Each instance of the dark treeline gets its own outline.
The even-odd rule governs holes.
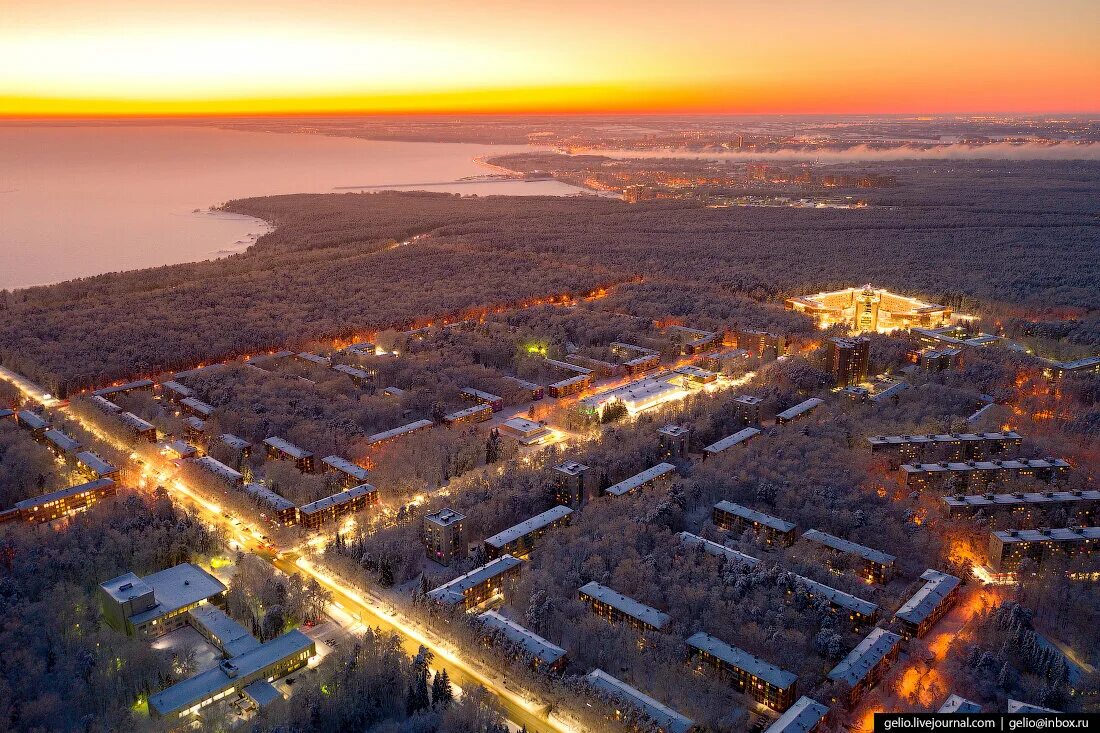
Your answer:
[[[458,197],[444,194],[400,193],[276,196],[232,202],[230,209],[270,220],[279,227],[244,254],[222,260],[101,276],[4,295],[0,346],[4,362],[55,387],[77,387],[162,368],[173,368],[266,347],[350,334],[445,314],[643,277],[664,293],[728,294],[772,303],[789,294],[864,281],[967,308],[978,298],[1041,307],[1061,305],[1100,308],[1096,223],[1096,178],[1084,164],[953,163],[951,173],[930,174],[925,185],[891,190],[881,206],[858,211],[751,208],[710,209],[691,202],[656,202],[634,205],[609,200],[564,198]],[[782,324],[780,318],[746,307],[745,321]],[[391,246],[421,232],[433,235],[406,246]]]

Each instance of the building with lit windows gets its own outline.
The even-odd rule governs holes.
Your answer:
[[[986,460],[991,457],[1011,454],[1020,451],[1023,436],[1014,431],[999,432],[872,436],[867,439],[871,452],[889,457],[892,469],[903,463],[910,463],[933,458],[948,461]]]
[[[235,696],[245,695],[261,707],[282,697],[271,682],[307,665],[310,658],[316,654],[315,643],[299,630],[295,629],[240,654],[224,660],[217,666],[178,683],[149,697],[148,701],[150,716],[155,719],[185,718],[216,702]]]
[[[150,379],[141,379],[118,385],[110,386],[98,389],[91,393],[95,396],[107,396],[127,393],[133,391],[152,391],[154,388],[154,382]]]
[[[631,477],[609,487],[604,493],[611,496],[622,496],[643,488],[656,485],[670,480],[676,469],[674,465],[666,462],[662,462]]]
[[[495,597],[504,597],[518,576],[523,561],[510,555],[503,555],[428,592],[428,598],[438,604],[449,607],[462,607],[468,611],[474,609]]]
[[[314,454],[279,437],[269,437],[264,440],[268,460],[284,460],[294,462],[299,471],[306,473],[313,473],[315,469]]]
[[[776,414],[775,421],[777,425],[783,425],[796,420],[803,418],[823,404],[823,400],[819,398],[810,398]]]
[[[898,635],[881,628],[875,628],[838,664],[828,674],[828,678],[842,684],[846,689],[842,702],[849,709],[855,706],[865,693],[874,687],[882,678],[891,664],[899,655],[902,638]]]
[[[317,529],[329,522],[333,522],[344,515],[360,511],[369,506],[375,506],[378,502],[378,491],[370,484],[362,484],[310,503],[304,505],[298,508],[299,524],[308,529]]]
[[[471,387],[466,387],[461,390],[461,395],[466,399],[476,403],[489,405],[494,412],[500,412],[503,408],[504,402],[502,397]]]
[[[366,483],[369,473],[366,469],[346,459],[336,455],[331,455],[321,459],[325,474],[333,474],[339,476],[344,486],[348,488]]]
[[[566,651],[520,625],[492,610],[479,614],[478,619],[482,624],[488,638],[500,637],[515,650],[516,655],[528,659],[531,665],[536,671],[559,672],[564,668],[566,661]]]
[[[45,494],[18,502],[14,505],[10,519],[17,519],[31,523],[45,523],[84,511],[98,502],[116,494],[116,482],[110,478],[101,478],[89,482]]]
[[[1059,482],[1067,477],[1072,467],[1065,460],[1056,458],[1034,459],[1017,459],[957,462],[923,463],[904,464],[900,466],[902,485],[913,491],[933,490],[948,493],[963,493],[971,489],[981,489],[995,482],[1018,481],[1038,481],[1048,483]]]
[[[828,707],[806,696],[802,696],[763,732],[766,733],[817,733],[826,722],[829,711]]]
[[[465,515],[446,507],[435,512],[424,515],[422,522],[422,541],[428,558],[443,565],[449,565],[457,557],[461,557],[463,553],[463,522]]]
[[[893,577],[895,569],[895,556],[859,544],[818,530],[811,529],[802,534],[802,539],[823,548],[827,548],[833,554],[842,554],[855,557],[859,564],[858,574],[868,582],[879,583],[886,583]],[[827,562],[831,553],[826,553]]]
[[[826,342],[826,370],[832,375],[835,385],[839,387],[858,385],[866,380],[869,367],[869,341],[866,337],[848,338],[833,337]]]
[[[243,459],[250,457],[251,451],[251,442],[232,434],[224,433],[219,436],[219,442],[226,447],[240,455]]]
[[[1053,557],[1060,556],[1069,558],[1090,555],[1100,548],[1100,527],[1066,527],[1028,530],[1004,530],[991,533],[988,552],[991,570],[998,573],[1009,573],[1017,570],[1021,561],[1027,559],[1040,567]]]
[[[271,519],[283,526],[292,526],[298,523],[298,507],[292,502],[264,485],[256,483],[248,483],[243,486],[243,491],[257,504],[268,512]]]
[[[1094,524],[1100,502],[1100,490],[1072,490],[1062,491],[995,493],[944,496],[942,500],[946,513],[952,517],[970,516],[981,512],[996,521],[996,515],[1003,513],[1032,522],[1036,513],[1055,508],[1064,509],[1070,516],[1074,516],[1083,524]]]
[[[747,351],[751,356],[763,359],[776,359],[786,353],[789,346],[787,337],[782,335],[770,333],[765,331],[746,329],[732,330],[726,335],[726,340],[735,344],[737,348]]]
[[[761,398],[749,395],[740,395],[733,400],[734,411],[734,418],[737,424],[744,427],[760,425],[761,419]]]
[[[116,630],[131,636],[155,638],[189,624],[188,611],[205,603],[220,604],[227,589],[218,579],[196,565],[184,563],[141,578],[130,572],[103,583],[99,586],[99,601],[105,621]]]
[[[236,489],[244,484],[244,476],[239,472],[209,456],[205,456],[193,459],[189,459],[194,465]]]
[[[118,468],[104,460],[92,451],[83,451],[76,454],[75,460],[81,473],[91,480],[106,478],[116,478],[120,472]]]
[[[703,456],[704,460],[721,453],[733,447],[745,444],[762,432],[758,428],[750,427],[746,427],[703,448]]]
[[[59,457],[74,456],[81,451],[81,444],[77,441],[59,429],[53,428],[45,431],[42,435],[45,445]]]
[[[549,530],[569,524],[573,510],[567,507],[559,505],[552,508],[490,537],[484,541],[484,550],[487,558],[492,559],[508,554],[524,559],[533,549],[536,542]]]
[[[555,500],[558,504],[576,507],[584,504],[589,499],[589,492],[586,477],[590,467],[575,461],[567,461],[553,467],[553,476],[555,496]]]
[[[658,733],[690,733],[697,729],[691,720],[654,699],[600,669],[595,669],[585,676],[586,683],[602,697],[615,707],[616,718],[622,719],[621,706],[631,707],[644,713],[647,718],[656,724]]]
[[[151,442],[156,442],[157,438],[157,432],[155,427],[151,423],[132,413],[128,412],[123,412],[117,416],[120,422],[133,434],[139,438]]]
[[[957,601],[961,580],[954,576],[928,568],[920,577],[926,583],[899,608],[895,615],[902,630],[902,636],[906,639],[923,636]]]
[[[372,448],[376,448],[405,436],[431,428],[434,423],[430,420],[426,419],[422,419],[399,427],[371,435],[367,440],[368,445]]]
[[[548,439],[553,435],[553,431],[541,423],[517,416],[510,418],[502,423],[499,428],[500,435],[516,441],[521,445],[527,446],[536,445]]]
[[[659,631],[667,627],[671,620],[668,615],[642,603],[619,593],[603,585],[593,581],[586,584],[578,590],[579,599],[585,603],[594,614],[612,623],[624,623],[640,631],[654,630]]]
[[[682,460],[688,456],[690,439],[690,428],[683,425],[669,424],[657,429],[660,447],[660,453],[662,458],[673,460]]]
[[[796,540],[796,524],[735,503],[723,500],[714,505],[712,512],[712,520],[716,527],[724,531],[742,532],[750,528],[765,539],[768,544],[779,544],[788,547]]]
[[[856,287],[787,299],[786,304],[789,309],[809,315],[817,322],[818,327],[824,329],[837,324],[847,325],[853,333],[875,332],[885,333],[899,329],[909,329],[914,327],[935,328],[949,324],[952,309],[945,306],[925,302],[867,285],[861,288]]]
[[[484,422],[492,418],[493,410],[490,404],[478,404],[473,406],[447,414],[443,418],[443,422],[448,425],[455,425]]]
[[[768,663],[741,649],[730,645],[710,635],[700,631],[686,639],[691,661],[697,671],[707,671],[726,681],[738,691],[770,709],[782,712],[795,703],[797,676]]]
[[[194,397],[182,398],[178,403],[184,411],[188,414],[201,419],[208,419],[213,415],[215,408],[211,405]]]

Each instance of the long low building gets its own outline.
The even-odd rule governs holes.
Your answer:
[[[607,406],[621,403],[630,414],[635,414],[668,401],[685,397],[688,393],[684,388],[658,376],[634,381],[581,399],[578,406],[587,413],[600,414]]]
[[[316,651],[315,643],[299,630],[295,629],[241,654],[222,661],[218,666],[187,679],[149,697],[148,703],[151,718],[185,718],[200,711],[203,707],[238,693],[270,699],[270,680],[282,677],[305,666]],[[250,693],[248,689],[254,685],[263,686],[265,690]]]
[[[43,434],[43,437],[47,445],[59,456],[74,456],[81,451],[81,444],[77,441],[59,429],[54,428],[46,430]]]
[[[360,386],[364,386],[373,381],[374,376],[370,371],[344,364],[339,364],[332,367],[333,371],[343,374],[351,378],[353,382]]]
[[[443,418],[443,422],[448,425],[453,425],[483,422],[491,419],[493,412],[492,406],[487,404],[478,404],[473,406],[446,414]]]
[[[45,494],[18,502],[14,505],[12,519],[17,519],[31,523],[41,523],[48,522],[83,511],[100,501],[116,494],[116,482],[110,478],[102,478]]]
[[[1063,508],[1080,516],[1091,518],[1100,503],[1100,490],[1074,490],[1062,491],[995,493],[945,496],[942,501],[949,516],[967,516],[980,512],[987,515],[1002,512],[1029,514],[1034,510],[1045,510],[1055,508]]]
[[[204,419],[210,418],[215,411],[215,407],[194,397],[188,397],[180,400],[179,405],[189,414]]]
[[[728,680],[735,689],[772,710],[784,711],[794,703],[796,691],[797,676],[756,657],[700,630],[686,640],[692,660],[697,670],[709,669]]]
[[[934,490],[950,493],[960,493],[972,488],[984,487],[995,481],[1016,480],[1032,480],[1053,483],[1064,479],[1072,468],[1067,461],[1057,458],[1027,459],[1021,458],[1005,460],[904,464],[900,466],[903,486],[915,491]]]
[[[119,469],[91,451],[83,451],[76,454],[75,459],[78,466],[82,473],[91,479],[108,478],[116,477],[119,473]]]
[[[402,426],[374,434],[368,437],[367,442],[371,447],[377,447],[401,437],[431,428],[434,424],[433,421],[426,419],[421,419]]]
[[[93,396],[106,396],[134,391],[151,391],[154,387],[154,382],[150,379],[141,379],[118,385],[114,385],[98,389],[92,392]]]
[[[580,600],[586,603],[593,613],[611,622],[624,622],[639,630],[664,630],[672,620],[667,614],[617,592],[599,583],[592,581],[581,587],[578,592]]]
[[[716,455],[736,446],[744,444],[761,433],[759,429],[751,427],[746,427],[707,446],[703,449],[705,461],[709,457]]]
[[[796,586],[803,588],[811,598],[824,598],[835,612],[845,612],[852,627],[857,629],[875,621],[879,613],[879,605],[859,597],[797,574],[789,573]]]
[[[782,411],[776,414],[775,421],[777,425],[782,425],[803,417],[807,415],[824,403],[820,398],[810,398],[792,407]]]
[[[695,727],[693,721],[654,699],[600,669],[594,669],[585,678],[587,684],[607,699],[616,704],[624,704],[639,710],[656,724],[660,733],[690,733]]]
[[[724,531],[743,531],[750,528],[763,537],[768,544],[777,543],[786,546],[793,544],[797,527],[793,523],[735,503],[723,500],[715,504],[712,511],[712,520],[716,527]]]
[[[573,510],[565,506],[558,505],[486,539],[483,545],[488,559],[494,559],[506,553],[523,558],[531,552],[538,539],[548,530],[569,524]]]
[[[368,506],[372,506],[378,503],[378,493],[374,486],[367,484],[362,484],[299,507],[298,514],[300,524],[307,529],[316,529],[329,522],[334,521],[344,515],[360,511]]]
[[[566,659],[566,651],[520,625],[491,610],[478,615],[478,619],[491,634],[501,636],[528,660],[535,669],[553,672],[559,671],[564,667]]]
[[[816,733],[826,721],[829,711],[828,707],[807,696],[802,696],[763,732],[766,733]]]
[[[759,559],[691,533],[685,531],[678,534],[681,544],[689,547],[698,548],[710,555],[723,558],[728,562],[745,564],[751,566],[756,566],[760,563]]]
[[[494,412],[500,412],[503,408],[504,402],[502,397],[485,391],[470,387],[466,387],[461,390],[462,396],[466,399],[473,401],[479,404],[486,404],[490,406]]]
[[[163,396],[170,401],[177,401],[197,395],[195,390],[180,383],[174,380],[167,380],[160,383],[159,386]]]
[[[888,455],[897,462],[910,462],[934,455],[946,461],[983,460],[989,457],[1019,450],[1022,444],[1022,436],[1014,431],[999,432],[872,436],[867,439],[871,453]]]
[[[954,604],[958,597],[961,580],[957,577],[928,568],[920,577],[927,582],[897,610],[895,616],[901,627],[904,638],[922,637]]]
[[[802,539],[830,549],[838,553],[850,555],[856,557],[861,563],[860,575],[869,582],[880,583],[888,582],[894,574],[896,556],[817,530],[807,530],[802,535]]]
[[[532,401],[537,401],[543,399],[545,394],[545,390],[543,386],[514,376],[505,375],[503,378],[515,384],[527,392],[527,397]]]
[[[131,432],[140,438],[150,442],[156,442],[157,438],[157,432],[155,426],[142,418],[130,412],[123,412],[117,416],[120,422]]]
[[[204,456],[196,459],[191,459],[194,465],[207,472],[233,487],[238,487],[242,485],[245,477],[240,472],[209,456]]]
[[[291,526],[298,523],[298,508],[293,502],[259,483],[246,483],[242,490],[254,501],[262,507],[270,511],[272,518],[278,523],[284,526]]]
[[[517,577],[523,561],[510,555],[503,555],[428,592],[429,599],[444,606],[455,607],[461,606],[468,610],[473,609],[497,595],[503,595],[507,585]]]
[[[1025,530],[994,531],[991,535],[989,545],[990,568],[999,573],[1015,572],[1021,562],[1026,559],[1042,567],[1052,556],[1071,557],[1090,554],[1100,547],[1100,527],[1068,527]]]
[[[325,473],[336,473],[342,475],[345,485],[349,487],[365,483],[367,481],[369,474],[368,470],[342,457],[335,455],[330,455],[321,459]]]
[[[605,494],[613,496],[622,496],[630,493],[638,489],[652,485],[660,481],[670,479],[676,468],[672,463],[662,462],[631,477],[613,485],[606,490]]]
[[[848,708],[854,707],[861,697],[878,683],[891,663],[897,658],[902,640],[900,636],[881,628],[875,628],[838,664],[828,674],[828,678],[846,686],[847,692],[844,702]]]
[[[547,389],[551,397],[558,398],[580,393],[589,387],[592,381],[591,374],[579,374],[550,384]]]
[[[20,410],[16,415],[17,422],[20,427],[27,430],[33,434],[42,435],[50,426],[49,421],[31,410]]]
[[[274,436],[266,438],[263,442],[266,448],[268,460],[285,460],[294,462],[299,471],[305,473],[313,473],[315,469],[314,456],[312,452],[302,448],[280,437]]]
[[[517,416],[508,419],[500,425],[499,430],[501,435],[512,439],[525,446],[537,445],[553,435],[553,431],[541,423]]]
[[[254,637],[251,633],[216,606],[208,603],[191,608],[188,612],[188,624],[197,631],[224,654],[230,657],[237,656],[260,646],[261,642]]]

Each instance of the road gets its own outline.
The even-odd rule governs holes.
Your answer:
[[[176,500],[184,504],[206,523],[221,528],[231,544],[229,550],[253,553],[284,573],[312,577],[333,594],[334,602],[328,613],[337,623],[358,622],[398,633],[407,652],[415,655],[421,645],[435,653],[435,669],[446,668],[449,676],[458,687],[467,689],[480,684],[496,697],[510,723],[517,729],[522,726],[533,733],[575,733],[575,729],[547,712],[546,707],[510,686],[506,679],[463,657],[460,651],[432,632],[420,629],[414,621],[386,608],[381,600],[348,587],[311,562],[293,552],[274,551],[263,541],[263,529],[224,515],[220,505],[173,476],[175,469],[165,458],[162,465],[144,464],[141,468],[144,483],[164,486]],[[117,448],[129,449],[113,440],[98,426],[83,419],[27,378],[0,366],[0,378],[14,385],[28,398],[57,411],[78,422],[93,435]]]

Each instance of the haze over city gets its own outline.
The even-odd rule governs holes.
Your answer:
[[[648,2],[153,2],[62,0],[6,5],[0,25],[0,732],[192,731],[422,733],[880,733],[918,727],[1093,727],[1100,709],[1100,6],[1095,3]]]

